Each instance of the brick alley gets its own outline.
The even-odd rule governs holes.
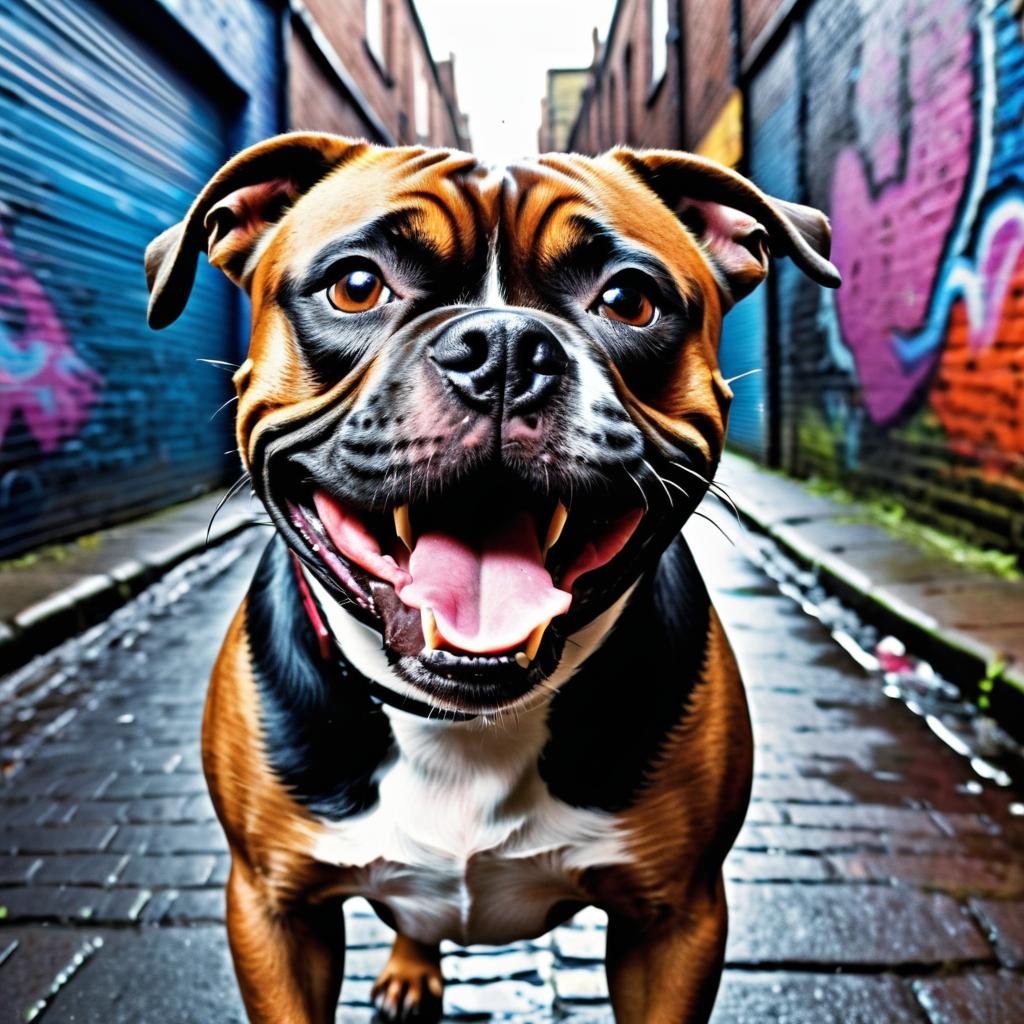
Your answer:
[[[757,771],[750,815],[727,865],[732,917],[725,978],[714,1024],[773,1022],[828,1024],[1017,1024],[1024,1016],[1024,794],[979,781],[968,764],[857,664],[746,556],[764,542],[748,539],[731,548],[705,522],[687,529],[740,658],[751,701],[757,747]],[[222,925],[227,854],[200,772],[198,735],[206,677],[226,624],[246,585],[267,531],[257,527],[185,563],[96,628],[0,681],[6,781],[0,791],[0,1024],[42,1019],[48,1024],[206,1024],[244,1021]],[[544,939],[503,949],[449,949],[444,962],[447,1019],[610,1021],[602,968],[602,914],[588,910]],[[338,1022],[370,1021],[369,988],[385,957],[390,934],[363,903],[348,907],[350,948]]]

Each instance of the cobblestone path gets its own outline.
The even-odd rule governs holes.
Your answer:
[[[737,550],[729,548],[703,523],[692,530],[714,596],[742,662],[752,706],[758,751],[754,798],[746,825],[727,866],[732,918],[727,970],[713,1024],[948,1024],[1020,1024],[1024,1017],[1024,820],[1021,794],[978,781],[969,765],[869,676]],[[0,683],[5,782],[0,788],[0,1024],[40,1019],[49,1024],[206,1024],[243,1021],[221,923],[227,858],[199,768],[198,735],[206,675],[227,623],[252,571],[263,534],[255,530],[180,568],[104,625]],[[609,1021],[602,970],[602,915],[590,910],[542,940],[501,949],[450,949],[445,959],[449,1019]],[[385,957],[390,933],[363,904],[348,907],[350,950],[339,1022],[369,1022],[368,989]]]

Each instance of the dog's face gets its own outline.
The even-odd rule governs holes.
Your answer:
[[[170,322],[184,306],[199,249],[251,294],[251,353],[237,374],[239,447],[259,495],[289,544],[334,596],[379,633],[396,677],[422,700],[451,711],[497,709],[522,700],[556,674],[569,638],[607,609],[658,557],[703,495],[720,457],[731,393],[716,364],[722,314],[765,276],[769,244],[825,285],[839,282],[827,258],[828,224],[818,212],[770,200],[733,172],[683,154],[618,150],[598,158],[550,155],[502,170],[486,169],[465,153],[379,148],[330,136],[291,134],[242,153],[214,178],[183,222],[156,239],[147,254],[153,326]]]

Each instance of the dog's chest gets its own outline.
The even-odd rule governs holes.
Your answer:
[[[625,836],[611,814],[572,807],[552,797],[537,770],[537,759],[546,737],[543,715],[531,711],[514,723],[454,725],[422,721],[395,711],[391,716],[398,756],[381,772],[378,803],[368,813],[325,825],[314,853],[317,859],[341,868],[341,889],[387,906],[401,932],[426,943],[447,939],[463,943],[503,943],[545,932],[556,903],[586,899],[576,880],[581,869],[626,862]]]

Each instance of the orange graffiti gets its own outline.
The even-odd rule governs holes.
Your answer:
[[[940,364],[930,392],[930,402],[947,433],[949,447],[959,454],[980,462],[989,473],[1001,476],[1014,468],[1024,471],[1024,257],[1017,262],[1005,296],[996,334],[991,343],[980,349],[971,346],[969,321],[964,301],[957,301],[951,310]],[[1018,486],[1024,486],[1023,472]]]

